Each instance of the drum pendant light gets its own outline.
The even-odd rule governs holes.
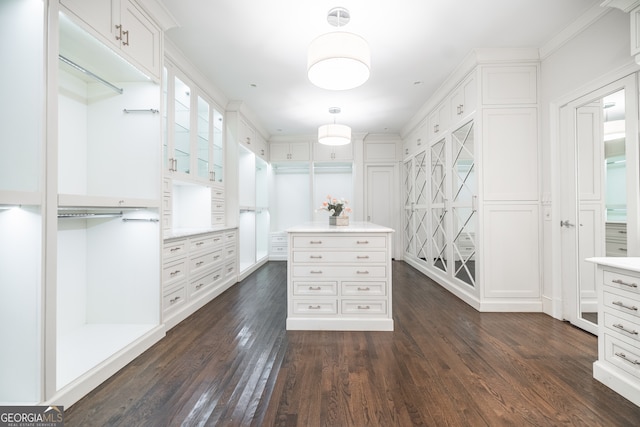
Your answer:
[[[351,129],[349,126],[337,124],[335,122],[335,116],[334,118],[334,123],[320,126],[318,129],[318,140],[319,144],[336,146],[349,144],[351,141]],[[341,112],[340,108],[333,107],[328,110],[332,114],[337,114]]]
[[[321,88],[331,90],[347,90],[360,86],[368,80],[370,73],[370,51],[367,41],[358,35],[342,31],[336,31],[319,36],[310,43],[308,50],[308,78],[313,84]],[[337,27],[342,27],[350,21],[350,15],[347,9],[339,7],[330,10],[327,19],[330,24]]]

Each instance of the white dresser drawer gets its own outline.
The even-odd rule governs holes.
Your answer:
[[[604,334],[605,356],[605,360],[634,376],[640,379],[640,348],[629,344],[609,334]]]
[[[640,294],[640,278],[606,270],[603,272],[604,276],[604,283],[606,286],[610,286],[614,288],[621,289],[639,294]]]
[[[187,250],[187,244],[186,240],[180,240],[167,243],[163,244],[163,256],[165,259],[178,257],[186,254]]]
[[[235,274],[236,270],[236,264],[234,260],[233,262],[227,263],[225,266],[225,271],[224,269],[225,277],[227,277]]]
[[[381,278],[386,277],[386,266],[374,266],[370,265],[362,266],[339,266],[327,265],[307,266],[293,265],[293,277],[311,277],[315,278],[328,277],[337,277],[342,279],[349,278]]]
[[[624,336],[629,338],[635,341],[640,345],[640,325],[636,322],[624,319],[615,315],[615,314],[605,311],[604,314],[604,325],[608,328],[619,333]]]
[[[271,237],[271,243],[274,244],[281,244],[286,246],[288,243],[288,239],[286,234],[272,234]]]
[[[385,296],[386,294],[387,282],[342,282],[342,296],[354,296],[358,295],[363,296]]]
[[[177,282],[186,278],[187,272],[187,259],[182,259],[170,262],[166,262],[163,266],[162,278],[164,288],[169,287]]]
[[[222,250],[215,250],[217,251],[208,252],[198,256],[190,259],[190,272],[192,273],[204,270],[216,264],[217,262],[222,260]]]
[[[334,282],[293,282],[293,295],[309,295],[330,296],[337,295],[337,282],[333,281]]]
[[[329,236],[323,235],[321,236],[293,236],[293,248],[342,248],[347,249],[362,250],[370,248],[377,248],[382,249],[386,248],[386,237],[382,236]]]
[[[604,291],[604,306],[608,308],[640,318],[640,303],[638,303],[637,299],[614,293]]]
[[[234,243],[235,245],[236,241],[236,232],[234,231],[229,231],[231,232],[226,232],[224,235],[224,239],[225,245]]]
[[[271,254],[285,255],[288,253],[288,249],[287,246],[277,245],[272,245],[270,249]]]
[[[191,238],[189,241],[189,251],[194,252],[203,251],[214,247],[214,239],[213,235],[207,235],[207,236],[195,238]]]
[[[386,260],[386,252],[378,251],[348,251],[344,252],[332,251],[302,251],[298,250],[292,253],[294,262],[305,263],[384,263]]]
[[[189,290],[191,295],[195,294],[206,289],[214,287],[217,283],[221,281],[223,277],[223,272],[222,267],[214,271],[207,274],[195,280],[191,281]]]
[[[162,306],[164,311],[170,310],[182,305],[186,303],[186,290],[184,286],[178,288],[163,296],[163,302]]]
[[[374,315],[386,314],[386,300],[356,300],[342,299],[342,305],[341,309],[342,314],[350,314],[367,315],[376,314]]]
[[[314,315],[318,315],[337,314],[337,300],[299,300],[295,299],[292,301],[293,309],[293,313],[297,314]]]
[[[224,256],[226,260],[234,259],[236,254],[236,249],[235,245],[229,245],[224,247]]]

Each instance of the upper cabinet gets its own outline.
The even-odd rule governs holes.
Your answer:
[[[271,162],[296,161],[310,161],[311,156],[310,153],[310,147],[308,142],[270,142],[270,158]]]
[[[66,10],[80,19],[86,24],[86,29],[115,49],[152,78],[159,82],[161,74],[161,59],[162,55],[161,30],[132,0],[98,0],[94,1],[76,0],[60,0]]]
[[[463,119],[476,110],[477,96],[477,88],[475,75],[471,74],[454,89],[449,99],[449,104],[453,123],[457,123],[458,121]]]
[[[353,145],[352,143],[340,146],[332,146],[315,143],[314,146],[314,161],[349,161],[353,160]]]
[[[268,147],[265,139],[254,128],[248,121],[241,117],[239,121],[238,138],[238,142],[264,160],[268,159]]]
[[[163,88],[165,108],[163,117],[164,127],[164,169],[175,178],[185,181],[194,181],[207,184],[222,184],[224,175],[223,118],[223,113],[215,107],[208,97],[173,65],[168,63],[164,71]]]

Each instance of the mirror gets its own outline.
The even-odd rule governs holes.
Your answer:
[[[626,223],[626,161],[625,138],[625,90],[619,90],[576,108],[576,168],[577,186],[578,278],[579,315],[582,320],[597,324],[596,266],[584,259],[591,257],[614,256],[627,256]]]
[[[431,243],[432,265],[443,271],[447,272],[447,235],[446,218],[447,212],[445,204],[446,202],[446,182],[447,178],[446,169],[446,147],[445,140],[440,140],[431,146],[431,170],[430,174],[431,186],[431,234],[430,239]]]

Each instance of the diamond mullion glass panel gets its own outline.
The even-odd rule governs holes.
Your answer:
[[[475,263],[476,241],[476,212],[474,204],[476,193],[475,163],[474,154],[474,122],[469,122],[452,133],[452,147],[453,163],[451,172],[453,192],[452,214],[454,237],[452,241],[454,258],[453,273],[456,278],[471,286],[475,286]]]
[[[445,160],[445,141],[441,140],[433,145],[431,148],[431,171],[430,175],[431,183],[431,197],[432,203],[444,203],[446,199],[445,186],[446,179]]]
[[[405,209],[404,235],[405,239],[405,253],[414,254],[414,239],[415,235],[413,227],[413,215],[414,213],[412,209]]]
[[[415,229],[415,233],[416,257],[426,261],[428,259],[427,255],[428,251],[429,239],[429,235],[427,227],[428,225],[428,209],[416,209],[414,216]]]
[[[413,186],[414,182],[412,169],[413,171],[413,160],[411,159],[404,163],[404,188],[405,192],[404,197],[404,206],[407,207],[411,206],[413,202]]]
[[[447,259],[446,254],[447,250],[446,229],[446,215],[447,211],[443,208],[431,208],[432,216],[432,228],[431,241],[432,265],[446,272],[448,268],[447,265]]]
[[[426,194],[427,188],[427,173],[426,152],[422,152],[415,156],[415,202],[417,206],[426,205],[428,199]]]

